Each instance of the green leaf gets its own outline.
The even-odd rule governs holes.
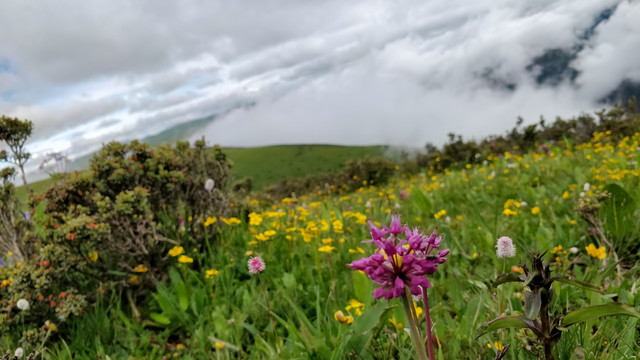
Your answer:
[[[373,335],[373,330],[379,325],[380,321],[393,307],[388,305],[386,302],[378,302],[373,305],[364,311],[362,315],[356,318],[349,330],[350,335],[347,340],[347,344],[343,351],[345,351],[342,355],[336,358],[346,358],[348,353],[352,351],[361,358],[366,350],[366,347]]]
[[[370,301],[372,292],[372,282],[367,275],[362,273],[358,271],[351,271],[353,282],[353,286],[355,295],[357,300],[364,302],[366,305],[370,305]]]
[[[294,289],[296,286],[296,280],[294,275],[290,273],[284,273],[282,278],[283,284],[287,289]]]
[[[561,323],[563,327],[567,327],[577,323],[592,320],[606,316],[623,315],[637,317],[635,318],[640,318],[640,313],[633,307],[627,304],[607,304],[603,305],[597,305],[588,307],[574,311],[564,316]]]
[[[185,283],[181,276],[175,268],[171,268],[169,272],[169,276],[174,287],[174,289],[178,298],[180,309],[183,311],[187,311],[189,304],[189,299]]]
[[[532,330],[535,334],[540,334],[540,329],[539,329],[537,321],[529,320],[522,316],[502,316],[490,321],[483,324],[476,330],[480,332],[476,339],[485,334],[494,331],[501,329],[510,328],[528,328]]]
[[[153,320],[159,323],[164,325],[168,325],[171,323],[170,319],[166,316],[162,314],[158,313],[151,313],[150,315]]]
[[[500,274],[497,279],[493,282],[493,286],[496,287],[504,283],[511,282],[524,282],[524,276],[520,276],[509,274]]]
[[[468,279],[467,282],[477,287],[482,290],[486,290],[488,289],[487,285],[483,282],[478,280],[470,279]]]
[[[594,291],[601,293],[603,293],[603,291],[597,286],[596,285],[581,281],[575,279],[567,276],[565,275],[557,275],[552,277],[551,281],[556,281],[560,282],[585,289],[587,290]]]
[[[540,311],[542,301],[541,298],[541,294],[539,290],[534,292],[525,289],[525,313],[528,319],[535,319],[538,315]]]
[[[616,184],[607,184],[603,190],[611,195],[611,196],[602,202],[605,218],[603,222],[606,230],[612,233],[617,237],[623,236],[632,230],[633,222],[626,220],[627,215],[631,215],[635,209],[634,201],[625,189]]]
[[[414,207],[421,213],[425,213],[431,210],[432,206],[432,201],[429,196],[425,195],[421,190],[416,187],[411,191],[410,196],[412,200]]]

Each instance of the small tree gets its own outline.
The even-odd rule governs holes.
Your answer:
[[[23,254],[20,248],[19,244],[24,234],[23,228],[22,224],[18,221],[20,214],[21,205],[15,196],[14,187],[11,181],[15,173],[14,167],[6,167],[0,170],[0,254],[6,254],[10,253],[14,256],[13,260],[23,261]],[[7,152],[4,150],[0,150],[0,162],[7,161]]]
[[[17,165],[21,171],[24,185],[28,192],[32,193],[28,185],[24,169],[24,165],[29,159],[31,155],[24,147],[25,143],[32,133],[33,129],[33,123],[29,120],[21,120],[17,118],[11,118],[3,115],[0,119],[0,140],[6,142],[13,154],[7,159]]]

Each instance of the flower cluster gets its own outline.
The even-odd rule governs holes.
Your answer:
[[[365,242],[374,242],[378,249],[369,257],[354,261],[349,265],[352,269],[363,271],[375,282],[381,286],[374,293],[374,297],[378,298],[384,295],[386,300],[401,296],[405,291],[407,285],[414,296],[422,293],[420,287],[427,288],[431,287],[430,282],[425,276],[437,272],[437,265],[445,262],[449,249],[436,251],[440,244],[443,236],[438,236],[436,231],[428,236],[420,232],[418,228],[411,229],[407,226],[401,224],[400,215],[393,215],[390,227],[383,226],[382,230],[369,221],[369,226],[372,239]],[[400,234],[405,234],[405,239],[398,238]]]
[[[498,239],[496,246],[497,250],[496,251],[498,258],[510,258],[515,256],[516,250],[512,240],[508,237],[502,237]]]
[[[606,258],[607,254],[606,252],[606,248],[603,246],[601,246],[597,248],[596,247],[593,243],[591,243],[585,248],[587,251],[588,255],[595,258],[602,259]]]

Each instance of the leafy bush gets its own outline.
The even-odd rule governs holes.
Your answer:
[[[13,185],[6,180],[13,175],[13,171],[5,171],[0,206],[3,210],[0,227],[3,234],[2,251],[13,253],[8,262],[11,266],[0,266],[0,278],[4,279],[0,292],[0,329],[19,325],[22,330],[22,341],[25,345],[41,342],[51,335],[49,324],[55,329],[70,316],[79,314],[98,289],[135,285],[135,294],[141,294],[155,285],[156,280],[166,277],[167,249],[176,243],[164,236],[163,231],[175,234],[175,229],[157,226],[160,218],[179,218],[186,213],[196,215],[215,214],[225,217],[229,211],[226,189],[228,178],[229,163],[220,148],[205,149],[203,139],[192,147],[186,142],[179,142],[175,148],[167,145],[152,149],[146,144],[135,141],[128,144],[113,142],[106,145],[91,159],[89,171],[69,175],[65,182],[52,185],[43,195],[33,196],[30,200],[34,216],[29,222],[20,214],[21,206],[14,196]],[[31,305],[28,310],[16,310],[18,299]]]
[[[334,192],[345,191],[353,191],[365,185],[375,184],[379,185],[387,183],[393,175],[395,171],[395,164],[386,158],[374,157],[347,161],[339,173],[331,174],[320,174],[301,178],[287,179],[279,183],[270,186],[265,189],[265,193],[276,199],[299,196],[316,191]]]

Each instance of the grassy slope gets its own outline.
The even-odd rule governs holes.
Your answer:
[[[386,146],[343,146],[321,145],[285,145],[283,146],[272,146],[253,148],[228,148],[224,150],[233,162],[232,175],[234,179],[241,179],[247,177],[251,177],[254,183],[254,188],[260,190],[265,186],[292,177],[301,177],[317,173],[334,171],[340,168],[346,160],[361,158],[368,156],[383,156],[386,150]],[[37,193],[42,192],[49,187],[52,182],[51,178],[32,183],[31,188]],[[16,193],[22,201],[26,200],[27,194],[26,189],[22,186],[17,188]]]
[[[239,148],[225,149],[229,157],[233,162],[232,172],[235,179],[240,179],[246,177],[252,178],[255,189],[260,190],[265,186],[289,178],[302,177],[312,174],[334,171],[340,168],[344,162],[350,159],[363,158],[367,156],[380,156],[384,154],[385,147],[379,146],[353,147],[322,145],[291,145],[287,146],[272,146],[256,148]]]

